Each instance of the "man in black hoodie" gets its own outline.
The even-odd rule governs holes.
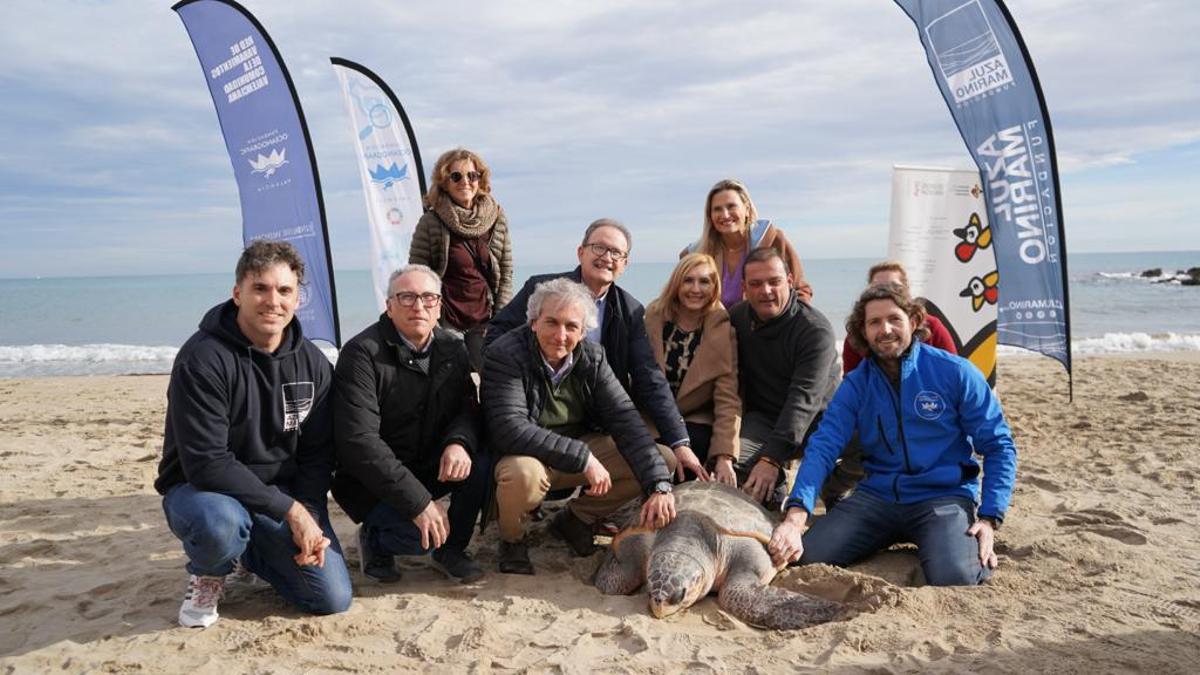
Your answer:
[[[729,313],[737,334],[740,388],[743,402],[743,421],[741,431],[741,456],[735,469],[744,490],[757,500],[774,505],[782,501],[783,465],[801,454],[808,435],[815,430],[820,417],[841,381],[832,327],[823,314],[800,299],[792,289],[792,279],[780,254],[770,247],[750,252],[743,265],[743,287],[746,300],[734,306]]]
[[[337,538],[329,522],[326,499],[333,466],[331,401],[332,367],[318,348],[302,336],[300,322],[295,319],[305,264],[290,243],[258,241],[246,248],[238,262],[232,299],[212,308],[176,356],[169,385],[163,454],[155,487],[161,495],[169,528],[181,541],[188,559],[189,586],[179,613],[180,625],[202,628],[214,624],[225,577],[239,567],[269,582],[286,600],[305,612],[327,614],[345,611],[351,603],[351,586]]]

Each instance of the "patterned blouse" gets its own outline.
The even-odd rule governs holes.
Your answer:
[[[677,395],[679,389],[701,340],[702,329],[698,328],[690,332],[682,330],[674,322],[664,322],[662,336],[664,348],[665,362],[665,374],[673,394]]]

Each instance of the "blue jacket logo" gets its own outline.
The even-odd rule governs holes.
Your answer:
[[[939,418],[946,407],[943,399],[938,393],[929,391],[921,391],[916,396],[914,400],[914,406],[916,414],[920,417],[927,420],[935,420]]]

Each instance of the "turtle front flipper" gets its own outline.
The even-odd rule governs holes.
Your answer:
[[[637,591],[643,584],[645,580],[646,561],[655,537],[654,531],[622,533],[615,538],[595,576],[594,584],[602,593],[610,595],[628,595]]]
[[[717,602],[724,610],[745,623],[758,627],[772,629],[798,629],[830,621],[844,609],[842,604],[783,589],[765,585],[753,570],[744,569],[731,572],[720,589]]]

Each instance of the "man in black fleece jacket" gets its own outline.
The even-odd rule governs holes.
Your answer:
[[[841,381],[832,327],[824,315],[797,297],[785,264],[777,251],[767,248],[754,250],[746,259],[743,266],[744,300],[730,310],[731,321],[737,333],[740,388],[743,402],[743,420],[741,432],[741,455],[735,469],[744,490],[757,500],[775,504],[784,496],[777,493],[784,479],[782,468],[786,463],[802,454],[804,442],[813,431]]]
[[[169,528],[181,541],[188,559],[189,587],[178,616],[181,625],[202,628],[214,624],[225,578],[238,566],[268,581],[290,604],[313,614],[345,612],[351,602],[351,588],[340,547],[328,518],[326,497],[333,467],[331,402],[332,368],[320,350],[303,336],[295,316],[304,270],[303,260],[289,243],[258,241],[246,248],[238,262],[232,299],[212,308],[176,356],[169,384],[163,453],[155,488],[161,495]]]

